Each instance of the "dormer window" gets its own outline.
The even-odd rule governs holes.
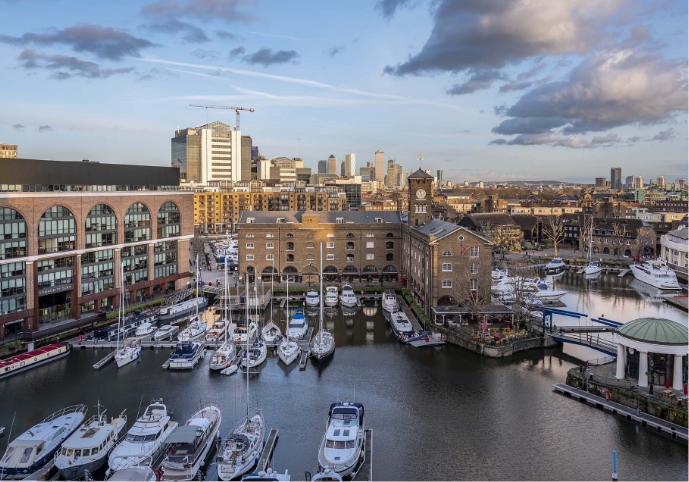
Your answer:
[[[255,218],[251,217],[247,218],[247,223],[249,223],[250,224],[255,222]]]
[[[375,218],[375,222],[380,224],[381,223],[383,222],[383,219],[381,218]]]
[[[345,223],[344,222],[344,218],[339,217],[337,218],[336,219],[336,223],[341,224]]]

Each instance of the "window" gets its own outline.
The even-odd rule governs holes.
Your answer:
[[[472,246],[470,249],[470,257],[474,258],[479,257],[479,246]]]
[[[382,218],[375,218],[375,222],[380,224],[381,223],[383,222]]]
[[[290,250],[294,250],[294,243],[292,242],[288,242],[286,246],[286,249],[292,251]]]
[[[269,234],[266,234],[266,238],[272,238],[275,236],[271,233],[267,233]]]
[[[354,255],[351,254],[347,254],[346,257],[346,261],[349,262],[354,262]]]
[[[477,274],[478,274],[478,264],[476,263],[471,263],[470,266],[470,274],[474,275]]]
[[[269,254],[267,255],[266,256],[266,261],[272,261],[274,260],[274,256],[273,254]]]
[[[366,256],[366,260],[374,260],[374,254],[372,253],[367,253]]]
[[[459,241],[464,241],[465,237],[462,235],[461,235],[458,237]]]
[[[386,242],[386,249],[394,249],[394,243],[392,242]]]
[[[347,233],[346,237],[349,238],[354,238],[354,234],[352,233]]]
[[[354,243],[352,242],[347,242],[346,245],[346,250],[354,250]]]
[[[250,255],[246,255],[246,261],[254,261],[254,255],[252,254]]]
[[[340,217],[336,218],[336,223],[341,224],[345,223],[344,222],[344,218]]]
[[[370,232],[366,234],[366,238],[367,237],[371,238],[374,237],[374,234]]]
[[[254,249],[254,243],[252,242],[248,242],[250,243],[246,243],[246,248],[249,249]]]
[[[148,208],[140,202],[138,202],[129,207],[125,215],[124,224],[125,243],[151,240],[151,217]]]
[[[443,263],[442,266],[442,271],[445,272],[451,272],[453,271],[451,263]]]
[[[334,254],[327,254],[326,256],[326,260],[334,260],[335,258]]]
[[[442,282],[442,288],[452,288],[452,280],[447,279],[443,279]]]
[[[293,233],[289,233],[285,236],[288,238],[292,238],[294,237]]]
[[[246,236],[246,238],[254,238],[254,234],[252,233],[248,233]]]
[[[374,242],[369,242],[371,241],[367,242],[366,243],[366,248],[372,249],[373,247],[374,249]]]
[[[476,291],[478,288],[478,280],[473,278],[471,279],[470,280],[470,290],[472,291]]]
[[[326,244],[326,248],[330,249],[334,249],[335,245],[334,247],[334,242],[327,242]]]
[[[157,215],[157,238],[161,239],[180,235],[180,226],[181,220],[179,208],[174,202],[167,201],[160,208]]]
[[[289,262],[293,262],[294,260],[294,255],[292,254],[288,254],[286,258],[286,261]]]
[[[390,232],[386,234],[386,237],[390,238],[394,237],[393,233]]]
[[[38,235],[38,254],[52,253],[72,250],[76,248],[76,226],[75,219],[70,210],[62,206],[53,206],[44,212],[39,222]]]
[[[386,261],[393,261],[393,257],[395,256],[391,253],[387,253],[386,256]]]
[[[442,256],[448,257],[453,255],[452,254],[450,251],[445,251],[442,254]]]
[[[253,223],[255,222],[255,218],[251,217],[250,217],[248,218],[247,219],[247,223]]]
[[[267,242],[266,245],[266,249],[274,249],[274,243],[272,242]]]

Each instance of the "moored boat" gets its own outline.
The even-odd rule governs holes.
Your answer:
[[[123,411],[118,417],[113,417],[108,424],[106,411],[101,412],[99,403],[98,408],[98,414],[92,417],[78,428],[62,445],[55,458],[55,465],[63,478],[67,480],[76,480],[82,478],[87,472],[90,474],[104,466],[108,458],[109,453],[124,435],[127,429],[127,418]]]
[[[118,368],[120,368],[134,361],[140,357],[141,353],[141,339],[137,337],[128,338],[124,341],[124,345],[122,348],[118,349],[114,357]]]
[[[317,291],[313,290],[309,290],[306,294],[305,302],[307,307],[318,307],[320,304],[320,298]]]
[[[164,307],[159,310],[159,320],[166,321],[185,316],[190,314],[198,310],[201,310],[205,308],[207,304],[207,300],[203,297],[198,297],[190,300],[184,301],[171,306]]]
[[[215,343],[224,337],[227,327],[228,323],[225,319],[221,319],[214,322],[210,329],[208,331],[205,338],[207,343]]]
[[[658,260],[654,261],[646,261],[640,264],[632,264],[630,268],[635,278],[640,281],[662,290],[677,290],[681,289],[675,273],[664,260]]]
[[[258,366],[265,362],[267,355],[267,349],[266,345],[258,340],[255,340],[254,343],[244,350],[244,355],[242,356],[241,365],[247,370]]]
[[[399,305],[396,294],[394,290],[385,290],[382,301],[382,305],[383,309],[389,313],[391,313],[399,310]]]
[[[168,338],[172,338],[179,330],[179,326],[169,325],[163,325],[154,333],[153,339],[156,341],[162,340]]]
[[[221,480],[233,480],[247,473],[256,463],[263,447],[263,442],[265,431],[265,426],[262,413],[259,409],[244,420],[242,424],[236,427],[230,435],[219,444],[217,457],[218,475]]]
[[[389,321],[393,331],[397,336],[410,334],[414,331],[413,326],[406,315],[403,311],[398,311],[391,313]]]
[[[357,470],[363,457],[363,451],[365,435],[364,430],[364,407],[361,403],[339,402],[331,405],[325,431],[318,454],[318,462],[319,470],[330,470],[337,473],[342,477],[347,477]]]
[[[6,377],[22,372],[65,357],[70,353],[72,348],[70,344],[66,343],[55,343],[18,355],[6,359],[0,360],[0,379]]]
[[[177,344],[174,352],[164,366],[171,370],[182,370],[193,369],[200,361],[204,355],[204,346],[202,343],[189,341],[184,341]]]
[[[304,314],[301,310],[295,310],[293,315],[289,322],[287,332],[287,336],[295,340],[301,339],[307,334],[308,330],[308,322]]]
[[[557,258],[554,258],[544,266],[546,271],[550,271],[559,272],[563,270],[567,267],[566,263],[560,258],[555,257]]]
[[[358,306],[358,301],[354,292],[350,285],[343,285],[342,289],[342,293],[340,296],[340,302],[342,306],[350,308]]]
[[[183,426],[179,426],[170,434],[165,443],[169,448],[169,452],[161,464],[162,480],[194,480],[205,466],[206,460],[217,439],[222,417],[220,408],[216,403],[210,402],[201,406],[199,410],[192,415]]]
[[[0,460],[0,479],[5,480],[12,479],[36,479],[35,473],[45,468],[48,464],[53,462],[53,458],[63,442],[74,433],[84,420],[87,409],[85,405],[81,404],[65,408],[54,413],[29,429],[10,442],[3,456]]]
[[[205,336],[207,331],[207,322],[200,320],[198,316],[196,316],[191,319],[188,325],[184,330],[180,331],[177,337],[179,341],[194,341],[199,340]]]
[[[338,288],[335,286],[326,287],[326,292],[324,296],[324,302],[325,306],[330,307],[336,307],[338,303]]]
[[[149,322],[145,322],[138,326],[135,332],[135,336],[140,337],[147,337],[152,335],[158,330],[155,324]]]

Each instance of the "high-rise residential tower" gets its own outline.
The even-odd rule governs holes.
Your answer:
[[[249,136],[241,136],[241,172],[240,181],[251,181],[251,167],[252,161],[251,154],[253,147],[252,142],[252,138]]]
[[[346,154],[344,160],[344,172],[343,176],[350,177],[354,177],[356,174],[356,154]]]
[[[614,190],[622,190],[622,171],[620,167],[612,167],[611,170],[611,182],[610,187]]]
[[[375,151],[375,161],[374,165],[375,169],[375,180],[383,182],[385,178],[384,155],[384,151]]]
[[[321,160],[319,161],[318,162],[318,166],[317,171],[319,174],[323,174],[327,173],[327,161],[325,160]]]

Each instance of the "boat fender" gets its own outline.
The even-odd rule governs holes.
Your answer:
[[[605,397],[606,401],[609,401],[611,397],[611,395],[610,391],[606,389],[605,392]]]
[[[160,469],[157,469],[153,472],[155,473],[156,481],[158,481],[162,480],[163,473],[162,472]]]

